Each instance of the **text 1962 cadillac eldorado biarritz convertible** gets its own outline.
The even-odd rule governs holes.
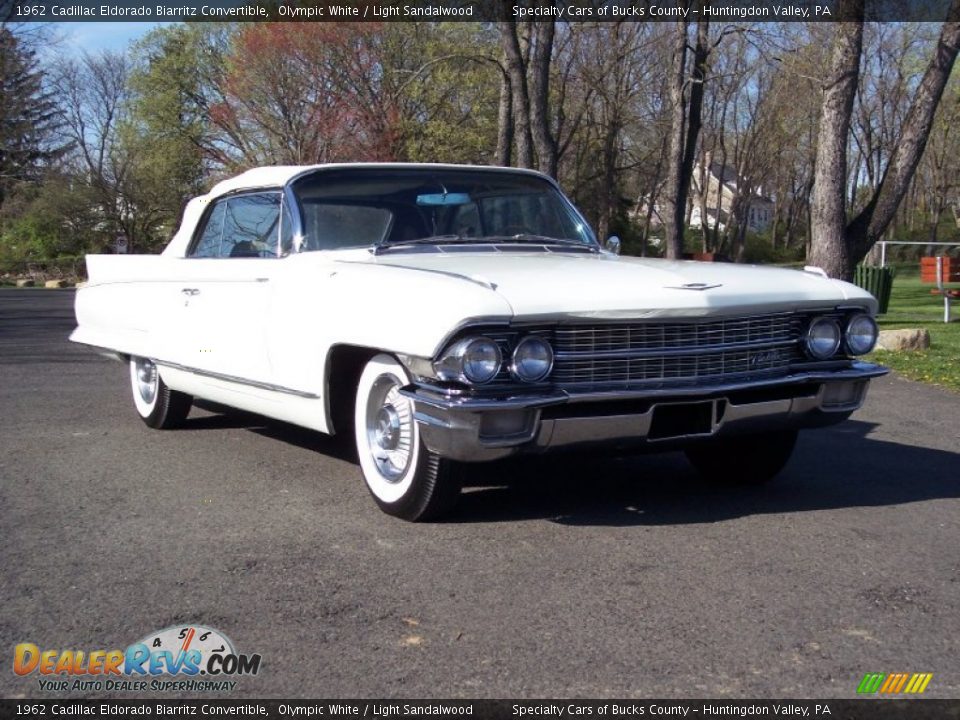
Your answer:
[[[439,165],[355,164],[308,167],[264,167],[225,181],[187,205],[181,227],[160,256],[87,256],[89,282],[77,292],[74,341],[107,349],[128,362],[135,409],[149,427],[170,429],[184,421],[196,397],[329,433],[353,432],[365,483],[383,511],[413,521],[437,516],[459,495],[458,463],[491,460],[515,454],[591,447],[681,449],[709,480],[759,483],[777,475],[792,453],[798,430],[841,422],[863,403],[869,380],[886,369],[854,359],[872,350],[877,334],[874,297],[852,285],[827,278],[822,272],[621,257],[599,245],[584,219],[551,179],[534,172],[514,169]]]

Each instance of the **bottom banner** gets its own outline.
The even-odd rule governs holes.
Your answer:
[[[357,718],[384,719],[429,718],[436,719],[474,717],[486,720],[561,718],[581,719],[610,718],[733,718],[742,717],[831,718],[837,720],[912,720],[916,719],[957,720],[960,716],[960,700],[890,700],[886,699],[828,700],[749,700],[709,699],[687,700],[376,700],[131,700],[0,700],[0,718],[128,718],[132,717],[179,718],[186,716],[272,719],[279,718]]]

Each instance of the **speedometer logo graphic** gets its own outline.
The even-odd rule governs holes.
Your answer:
[[[138,641],[137,645],[147,646],[151,654],[170,651],[175,659],[180,654],[185,660],[189,652],[191,657],[197,660],[196,666],[200,668],[200,674],[206,674],[205,667],[215,653],[227,657],[236,655],[232,642],[218,630],[201,625],[179,625],[170,627],[148,635]]]

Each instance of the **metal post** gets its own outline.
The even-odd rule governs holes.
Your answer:
[[[940,292],[943,298],[944,306],[944,323],[950,323],[950,297],[943,284],[943,256],[936,256],[936,274],[938,291]]]
[[[886,241],[880,241],[881,259],[880,267],[883,268],[885,267],[886,251]]]

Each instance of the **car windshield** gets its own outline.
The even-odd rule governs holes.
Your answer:
[[[306,251],[354,247],[392,248],[409,245],[516,242],[596,247],[596,240],[586,223],[552,184],[536,176],[506,171],[432,168],[367,168],[325,169],[305,176],[294,183],[292,188],[301,206],[305,236],[301,249]]]

